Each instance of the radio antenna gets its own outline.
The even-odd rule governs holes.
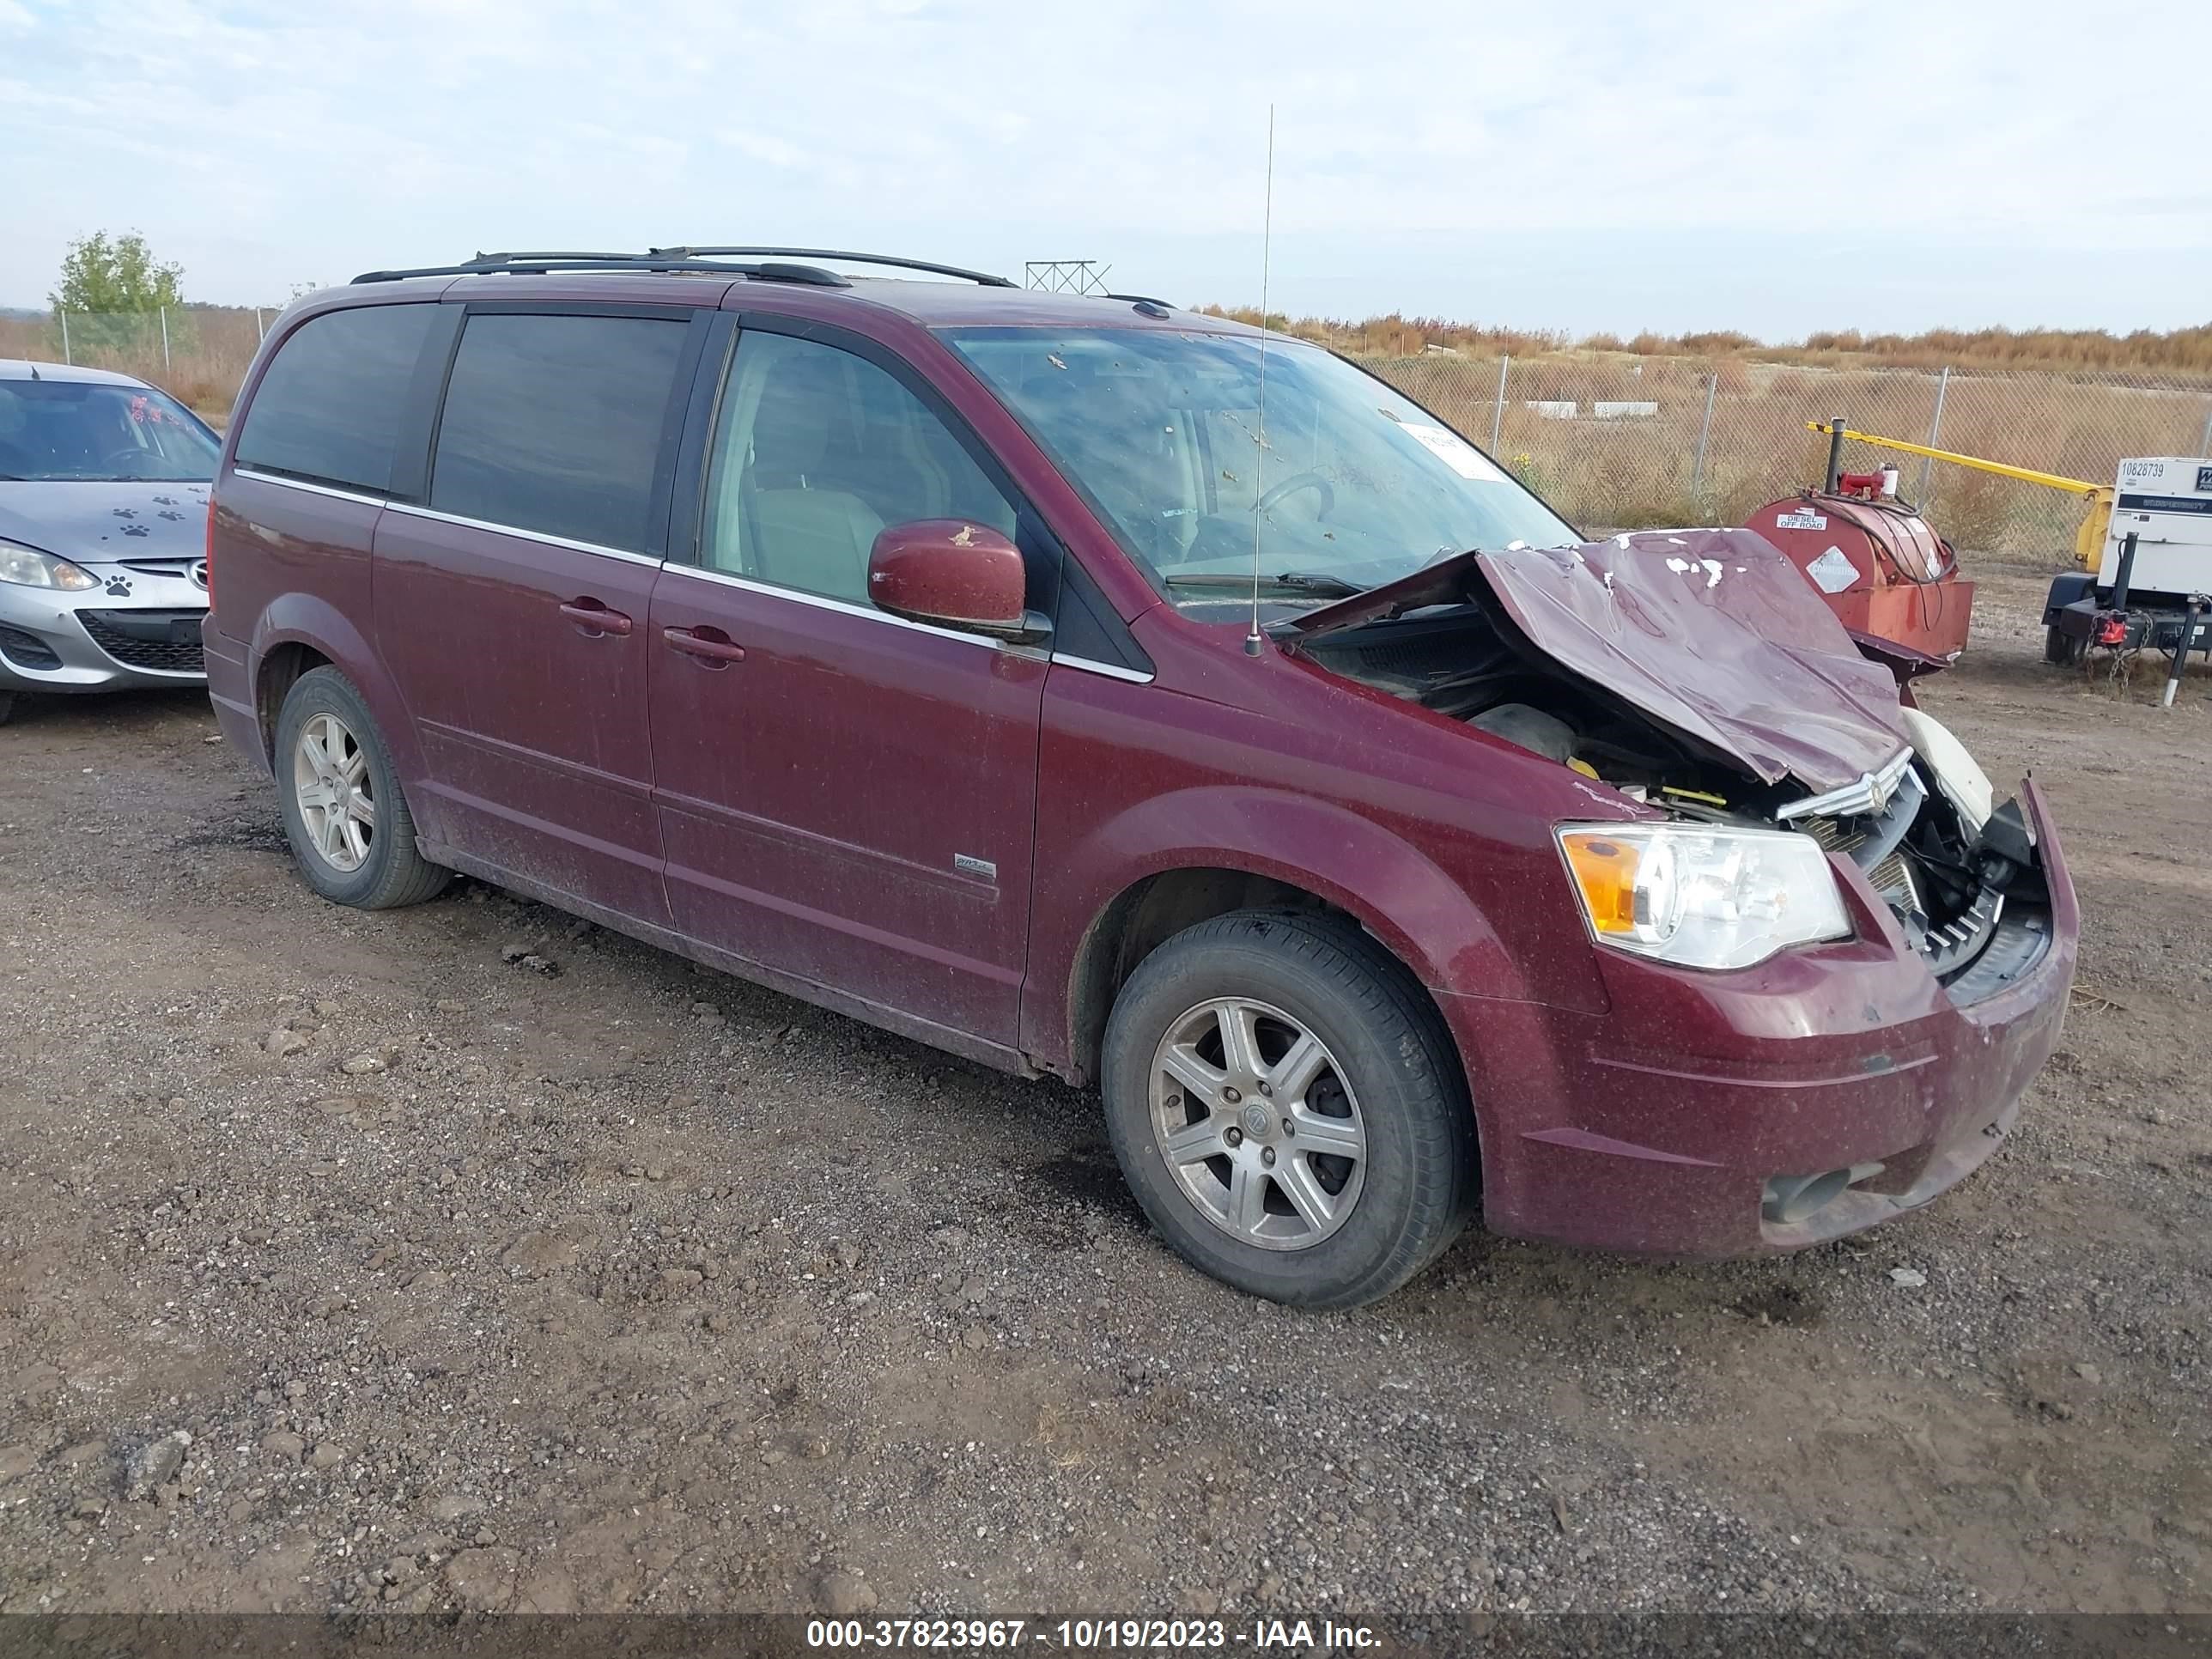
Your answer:
[[[1250,629],[1243,645],[1246,655],[1257,658],[1262,652],[1262,638],[1260,623],[1261,503],[1264,495],[1264,462],[1268,446],[1265,408],[1266,362],[1269,321],[1268,288],[1272,228],[1272,183],[1274,107],[1271,102],[1268,112],[1263,215],[1263,246],[1255,447]]]

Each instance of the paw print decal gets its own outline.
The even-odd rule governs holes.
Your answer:
[[[150,527],[145,525],[134,523],[125,526],[123,532],[126,537],[137,538],[145,538],[150,534]]]
[[[165,509],[155,516],[166,521],[183,521],[185,516],[183,513],[172,509]]]
[[[128,579],[120,575],[115,575],[108,580],[106,591],[110,597],[128,597],[131,592],[131,584]]]
[[[174,507],[177,504],[175,498],[164,495],[159,495],[151,498],[155,504],[166,507]]]
[[[135,520],[137,515],[136,509],[125,507],[118,507],[112,509],[112,515],[125,520]]]

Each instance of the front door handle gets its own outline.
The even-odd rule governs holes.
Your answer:
[[[631,633],[634,623],[629,617],[609,608],[595,599],[582,597],[559,605],[560,614],[588,635],[626,636]]]
[[[672,626],[664,629],[664,639],[671,647],[701,660],[702,666],[718,667],[729,663],[744,660],[745,650],[714,629],[697,629]]]

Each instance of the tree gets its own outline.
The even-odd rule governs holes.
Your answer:
[[[181,267],[177,264],[156,262],[142,235],[130,231],[112,238],[103,230],[73,241],[63,258],[58,285],[48,298],[56,310],[105,313],[153,312],[180,304]]]

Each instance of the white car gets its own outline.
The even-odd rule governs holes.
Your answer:
[[[209,491],[221,441],[184,405],[153,386],[118,373],[18,360],[0,360],[0,720],[20,692],[67,693],[204,683],[199,626],[208,607],[205,537]]]

